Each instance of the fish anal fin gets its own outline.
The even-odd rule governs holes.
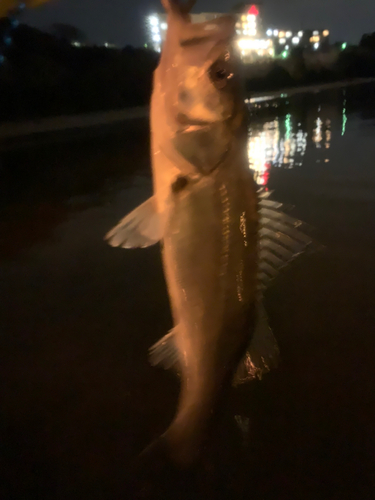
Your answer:
[[[243,358],[240,363],[233,379],[233,385],[237,386],[243,383],[256,379],[261,380],[263,376],[272,369],[277,367],[279,362],[279,348],[276,340],[269,325],[267,315],[262,304],[258,308],[258,318],[253,337]]]
[[[153,196],[122,219],[112,230],[108,232],[105,238],[111,246],[115,247],[130,248],[144,248],[153,245],[162,239],[163,235],[163,229],[162,216],[157,212],[155,196]]]

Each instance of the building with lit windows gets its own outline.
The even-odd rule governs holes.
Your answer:
[[[298,47],[312,51],[322,49],[329,46],[329,30],[305,30],[295,31],[272,28],[264,28],[261,15],[261,4],[250,4],[239,12],[233,13],[237,17],[236,28],[236,42],[242,58],[246,62],[251,62],[257,59],[266,57],[271,58],[277,56],[286,58],[294,48]],[[167,14],[155,14],[147,18],[147,29],[149,41],[154,50],[160,52],[162,45],[165,40],[167,29]],[[202,13],[198,14],[191,14],[192,23],[201,23],[213,20],[224,15],[223,13]]]

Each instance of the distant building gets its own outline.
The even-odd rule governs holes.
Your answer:
[[[250,62],[259,58],[280,56],[287,57],[291,50],[296,47],[312,50],[317,50],[329,45],[329,30],[307,30],[295,31],[272,28],[264,29],[261,14],[262,4],[251,4],[243,5],[232,14],[237,17],[236,27],[237,43],[242,59],[246,62]],[[156,14],[147,18],[147,26],[149,41],[154,50],[160,52],[166,36],[167,28],[167,14]],[[213,12],[209,13],[191,14],[192,23],[199,23],[213,20],[226,14],[222,13]]]

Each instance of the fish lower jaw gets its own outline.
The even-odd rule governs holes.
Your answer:
[[[197,124],[195,125],[191,125],[184,129],[184,133],[190,133],[209,129],[210,124],[203,124],[199,125]]]

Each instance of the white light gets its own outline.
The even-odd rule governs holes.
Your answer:
[[[152,38],[154,42],[161,42],[161,38],[160,35],[154,35]]]
[[[298,34],[298,35],[301,39],[303,35],[303,31],[299,31]]]
[[[241,31],[237,29],[236,32],[239,36],[241,33]]]
[[[268,31],[267,29],[267,36],[272,36],[273,32],[270,28]]]
[[[244,35],[248,35],[248,31],[247,30],[243,30],[243,33]]]
[[[278,30],[274,30],[273,32],[274,36],[278,36],[279,32]]]
[[[292,37],[292,33],[293,32],[290,31],[286,32],[286,36],[287,38],[291,38]]]
[[[166,24],[165,22],[161,24],[161,29],[166,30],[167,28],[167,22]]]
[[[280,40],[279,38],[279,43],[282,44],[282,45],[286,43],[286,39],[285,38],[281,38]]]
[[[158,18],[155,16],[151,16],[149,19],[150,24],[153,26],[157,26],[159,23]]]
[[[300,39],[299,37],[295,37],[292,39],[292,43],[296,45],[299,44],[300,40]]]
[[[319,35],[319,31],[314,31],[313,34],[314,36],[318,36]]]
[[[314,49],[318,49],[319,47],[319,43],[315,43],[314,45]]]
[[[286,45],[285,48],[287,50],[289,50],[289,45]]]
[[[159,28],[155,26],[154,25],[151,29],[152,33],[157,34],[159,34]]]
[[[255,22],[256,20],[256,16],[254,15],[248,15],[247,18],[248,21],[252,21]]]
[[[254,50],[267,49],[269,46],[269,40],[251,39],[239,39],[238,44],[239,48],[243,50],[247,49]]]
[[[251,30],[248,32],[250,36],[255,36],[256,34],[256,30]]]

